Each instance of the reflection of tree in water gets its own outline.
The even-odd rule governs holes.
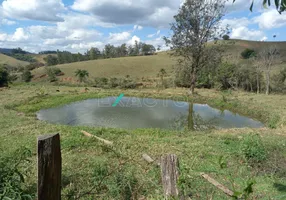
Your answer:
[[[189,103],[188,115],[186,119],[186,115],[182,114],[182,113],[171,123],[170,128],[177,130],[187,129],[190,130],[201,130],[214,129],[218,123],[219,122],[219,118],[218,117],[214,117],[210,119],[207,120],[202,118],[199,114],[194,112],[194,107],[193,103]],[[220,117],[223,117],[224,113],[222,110]]]

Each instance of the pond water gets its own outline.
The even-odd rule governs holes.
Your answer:
[[[225,128],[240,128],[244,127],[259,128],[264,126],[261,122],[226,110],[220,110],[209,106],[205,104],[192,104],[188,102],[143,98],[127,97],[123,97],[117,106],[112,106],[116,99],[116,97],[106,97],[108,98],[94,99],[90,99],[79,102],[72,103],[64,106],[42,110],[37,113],[38,119],[57,124],[101,127],[133,129],[140,128],[156,128],[181,130],[185,128],[194,129],[205,129],[214,128],[218,129]]]

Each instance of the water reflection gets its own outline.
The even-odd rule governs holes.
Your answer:
[[[56,108],[42,110],[37,113],[38,119],[53,123],[69,125],[77,125],[101,127],[122,128],[132,129],[139,128],[156,128],[181,130],[187,128],[191,130],[196,129],[223,128],[233,128],[250,127],[254,128],[263,127],[261,122],[231,112],[227,110],[221,111],[204,104],[196,104],[180,101],[164,100],[145,98],[132,98],[124,97],[116,107],[112,107],[113,102],[115,101],[116,97],[107,97],[109,98],[95,99],[91,99],[74,103]]]

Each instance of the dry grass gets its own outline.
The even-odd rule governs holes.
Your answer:
[[[28,62],[18,60],[9,56],[5,55],[0,53],[0,64],[6,64],[12,66],[18,67],[19,66],[25,66],[29,64]]]

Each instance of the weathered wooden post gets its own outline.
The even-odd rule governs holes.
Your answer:
[[[60,141],[60,137],[58,133],[54,135],[40,136],[38,138],[38,200],[61,200],[61,171],[62,163],[61,156]]]
[[[179,193],[177,186],[177,182],[179,177],[179,164],[177,156],[173,154],[169,154],[161,157],[161,173],[162,181],[164,192],[165,198],[174,197],[178,197]]]

